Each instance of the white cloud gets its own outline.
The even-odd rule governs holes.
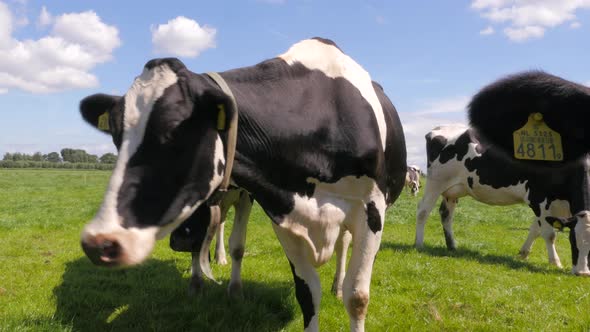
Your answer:
[[[491,35],[495,33],[495,31],[493,27],[492,26],[488,26],[487,28],[480,31],[480,35]]]
[[[493,24],[505,25],[504,32],[509,39],[513,41],[520,42],[534,38],[541,38],[547,29],[553,28],[568,22],[573,22],[574,27],[577,19],[575,14],[579,10],[590,9],[590,0],[473,0],[470,7],[479,12],[481,16],[489,21]]]
[[[0,88],[0,94],[4,94],[8,92],[8,91],[9,90],[5,89]]]
[[[45,6],[43,6],[40,14],[38,20],[37,25],[43,27],[49,25],[53,22],[53,18],[51,14],[48,11]]]
[[[216,29],[205,25],[202,28],[196,21],[187,18],[183,16],[179,16],[165,24],[161,24],[156,27],[152,27],[152,41],[155,53],[189,57],[196,57],[202,52],[207,49],[216,47],[215,43]]]
[[[414,164],[419,166],[426,171],[426,160],[425,135],[437,126],[454,124],[452,125],[462,124],[467,125],[466,111],[465,110],[470,98],[466,96],[461,96],[433,101],[424,102],[424,107],[415,112],[399,112],[400,117],[404,130],[406,140],[407,154],[407,161],[408,165]]]
[[[570,25],[570,28],[573,29],[577,29],[581,27],[581,23],[577,21],[576,21],[574,23],[573,21]]]
[[[545,29],[541,27],[537,26],[528,26],[524,27],[513,28],[509,27],[504,30],[505,34],[513,41],[517,42],[521,42],[529,39],[538,38],[542,38],[544,35]]]
[[[53,25],[50,34],[37,40],[20,40],[13,38],[12,14],[7,6],[0,1],[0,89],[8,90],[13,89],[19,89],[35,93],[46,93],[78,88],[88,88],[98,85],[98,79],[89,71],[99,64],[112,59],[112,51],[121,44],[117,29],[102,22],[96,13],[91,11],[65,14],[55,17],[51,20]]]
[[[584,83],[586,86],[590,87],[590,81],[586,81],[588,82]]]

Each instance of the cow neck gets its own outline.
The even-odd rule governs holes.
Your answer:
[[[226,143],[226,159],[224,176],[215,196],[219,197],[218,198],[216,203],[217,205],[222,196],[227,190],[229,186],[235,156],[236,148],[238,120],[238,107],[234,96],[231,90],[223,78],[216,72],[208,72],[207,75],[221,88],[223,92],[229,96],[230,100],[230,105],[232,117],[230,120],[229,125]]]

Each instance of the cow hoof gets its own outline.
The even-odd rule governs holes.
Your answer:
[[[590,271],[583,271],[579,272],[572,272],[577,276],[579,276],[590,277]]]
[[[228,293],[231,298],[241,298],[245,297],[243,295],[242,284],[240,283],[230,283],[228,287]]]
[[[343,295],[342,293],[342,289],[338,289],[334,287],[333,286],[331,291],[337,299],[342,300]]]
[[[215,260],[216,261],[218,265],[227,265],[228,263],[225,257],[216,257]]]
[[[523,260],[529,259],[528,258],[528,257],[530,253],[531,252],[525,251],[521,251],[518,253],[518,257]]]

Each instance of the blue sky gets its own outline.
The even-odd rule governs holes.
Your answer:
[[[47,153],[66,147],[81,148],[96,154],[114,151],[110,138],[97,132],[83,122],[78,112],[78,103],[85,96],[98,92],[123,94],[148,59],[164,56],[178,56],[194,72],[221,71],[254,64],[282,53],[299,40],[316,36],[332,39],[371,74],[372,78],[381,83],[401,115],[407,140],[409,163],[425,166],[424,135],[436,125],[465,122],[464,108],[472,94],[485,85],[507,74],[530,69],[541,69],[579,83],[590,84],[588,57],[590,53],[590,0],[468,0],[440,1],[436,0],[396,1],[381,0],[361,1],[272,0],[164,1],[152,2],[112,1],[54,1],[0,0],[0,156],[6,152]]]

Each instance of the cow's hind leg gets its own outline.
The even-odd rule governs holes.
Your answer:
[[[232,260],[231,278],[229,283],[228,290],[229,295],[233,297],[242,297],[241,265],[245,250],[245,246],[247,226],[248,221],[252,206],[252,199],[248,193],[243,190],[240,194],[239,200],[235,206],[235,217],[232,232],[230,236],[229,243],[230,253]]]
[[[541,232],[541,224],[540,219],[535,217],[529,228],[529,232],[527,238],[521,248],[519,252],[519,257],[522,259],[527,259],[530,253],[533,244],[536,239],[540,236]]]
[[[371,201],[365,205],[364,212],[356,214],[356,220],[350,221],[351,225],[352,240],[354,244],[348,268],[344,279],[343,290],[343,301],[349,315],[351,331],[364,331],[364,325],[369,301],[370,285],[374,260],[379,249],[384,221],[385,209],[385,202],[382,198],[377,201]]]
[[[434,189],[439,186],[432,180],[427,182],[423,198],[419,203],[417,208],[416,217],[416,225],[415,246],[418,248],[422,248],[424,244],[424,236],[425,226],[429,215],[435,205],[440,193]]]
[[[449,250],[456,250],[456,245],[452,228],[455,208],[458,202],[458,199],[448,198],[443,198],[440,205],[439,212],[445,238],[446,245]]]
[[[342,229],[340,233],[339,237],[336,243],[335,249],[337,262],[336,263],[336,269],[332,286],[331,291],[337,298],[342,299],[342,290],[343,282],[345,275],[346,264],[347,254],[348,248],[352,239],[352,235],[346,229]]]

